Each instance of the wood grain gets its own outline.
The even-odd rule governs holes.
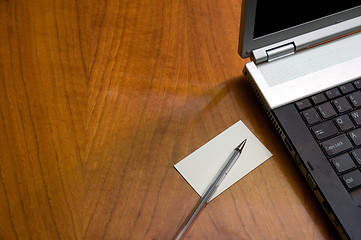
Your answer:
[[[241,119],[275,156],[273,157],[208,205],[186,236],[192,239],[335,239],[335,233],[312,194],[293,164],[242,75],[242,69],[247,60],[242,60],[237,53],[241,1],[178,1],[131,0],[83,1],[7,0],[0,3],[0,239],[171,239],[198,199],[197,195],[172,166],[237,121]]]

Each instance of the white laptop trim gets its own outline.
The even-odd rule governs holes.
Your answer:
[[[246,63],[247,72],[252,75],[252,77],[258,89],[263,95],[265,101],[270,110],[286,104],[315,94],[319,92],[361,77],[361,59],[360,55],[361,51],[361,33],[357,33],[335,41],[302,51],[297,54],[274,61],[268,62],[258,65],[253,62]]]

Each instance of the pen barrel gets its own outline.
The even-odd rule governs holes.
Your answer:
[[[198,215],[202,209],[206,206],[207,202],[205,198],[203,196],[193,210],[191,215],[189,215],[182,227],[173,239],[174,240],[180,240],[184,234],[190,227],[194,220]]]
[[[222,182],[229,172],[237,160],[241,153],[241,151],[237,149],[235,149],[226,161],[220,171],[217,175],[217,177],[215,178],[207,189],[203,196],[204,199],[206,199],[206,202],[209,202],[212,196]]]
[[[192,213],[187,219],[185,223],[181,229],[179,230],[174,239],[174,240],[178,240],[181,239],[184,234],[191,225],[196,217],[209,201],[214,193],[217,189],[228,173],[241,153],[239,150],[235,149],[230,156],[226,161],[222,167],[220,172],[218,172],[217,176],[212,182],[209,186],[192,212]]]

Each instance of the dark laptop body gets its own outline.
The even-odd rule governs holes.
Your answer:
[[[361,93],[361,32],[361,1],[301,1],[299,6],[296,2],[260,0],[243,0],[239,50],[240,55],[244,58],[250,57],[253,61],[246,65],[244,72],[260,100],[268,115],[318,200],[342,238],[347,239],[361,239]]]

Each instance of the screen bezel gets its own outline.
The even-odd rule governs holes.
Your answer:
[[[239,47],[239,54],[244,58],[252,57],[252,51],[261,48],[271,45],[275,43],[282,42],[288,39],[296,38],[298,36],[318,30],[330,26],[334,26],[337,31],[337,25],[353,18],[361,16],[361,6],[360,6],[334,14],[302,24],[263,36],[253,39],[254,33],[257,0],[242,0],[242,8],[240,32]],[[357,30],[353,24],[348,30],[345,26],[342,27],[343,31],[339,35],[343,35]],[[335,37],[335,33],[331,31],[330,38],[323,37],[315,40],[319,42],[325,41]],[[318,43],[312,40],[312,35],[308,34],[309,42],[316,45]],[[315,36],[316,39],[319,36]]]

